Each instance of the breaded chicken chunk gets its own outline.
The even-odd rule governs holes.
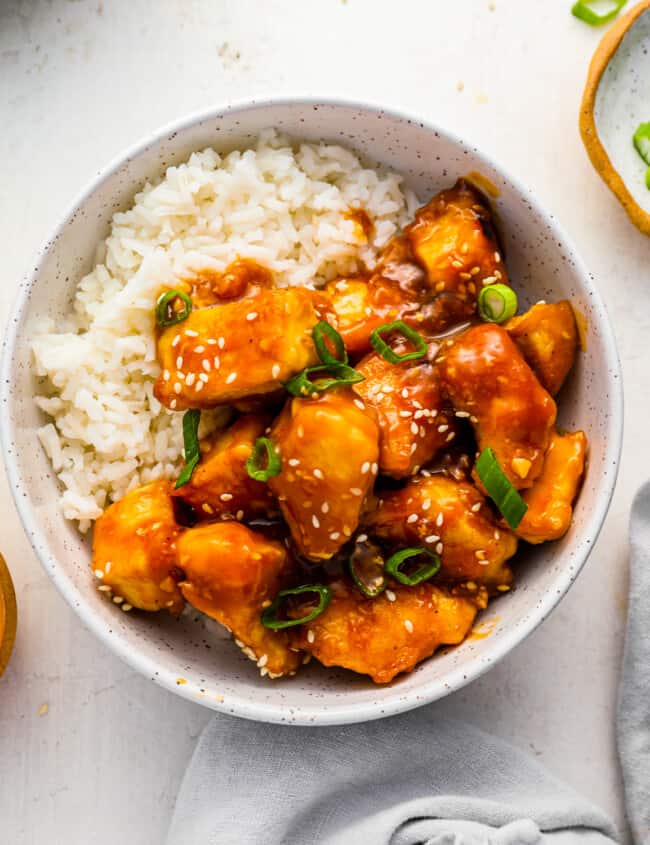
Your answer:
[[[545,455],[556,418],[555,402],[540,383],[505,330],[499,325],[485,323],[473,327],[445,345],[437,360],[443,389],[457,411],[468,415],[474,427],[480,451],[488,446],[492,448],[503,471],[515,488],[520,489],[530,487],[541,473]]]
[[[247,415],[240,418],[226,430],[218,432],[201,442],[201,459],[189,482],[174,491],[173,495],[181,498],[193,507],[200,519],[233,518],[248,520],[255,517],[272,515],[277,512],[277,504],[266,483],[252,479],[246,469],[246,462],[252,453],[257,439],[263,435],[271,420],[270,416],[256,415]]]
[[[441,474],[434,474],[429,476],[420,475],[409,481],[404,488],[383,494],[378,507],[364,526],[372,536],[402,547],[422,546],[439,555],[441,562],[440,576],[443,580],[470,581],[487,586],[491,590],[512,583],[512,572],[507,562],[517,551],[517,539],[509,529],[500,527],[490,507],[474,485],[465,481],[458,481]]]
[[[350,389],[333,389],[309,399],[297,398],[290,400],[273,426],[270,436],[281,454],[282,472],[269,480],[269,486],[277,498],[296,545],[301,554],[314,560],[331,558],[350,537],[356,528],[368,494],[372,489],[378,470],[379,446],[379,428],[372,412],[360,408],[363,404]]]
[[[574,363],[578,347],[579,337],[574,312],[569,302],[565,300],[554,304],[538,303],[530,308],[525,314],[512,318],[504,324],[504,328],[513,339],[542,384],[552,396],[557,394]]]
[[[523,499],[529,507],[515,533],[522,539],[535,544],[562,537],[570,526],[572,518],[572,506],[583,478],[587,447],[587,438],[583,431],[573,433],[561,434],[554,432],[546,454],[542,473],[531,488],[524,492]]]
[[[431,460],[438,451],[456,438],[457,426],[455,416],[444,408],[436,371],[430,362],[406,362],[396,365],[390,363],[374,351],[357,365],[357,369],[366,379],[354,386],[354,391],[375,410],[381,431],[379,464],[380,472],[396,478],[406,477]]]
[[[155,385],[154,394],[161,403],[170,409],[206,408],[272,392],[281,387],[282,383],[303,369],[319,362],[310,332],[320,320],[331,314],[326,300],[320,293],[304,288],[261,290],[257,296],[221,305],[193,310],[187,319],[162,331],[158,341],[158,356],[162,372]]]
[[[459,179],[453,187],[434,196],[430,202],[416,212],[414,222],[405,228],[405,234],[419,263],[425,268],[428,284],[435,293],[451,293],[465,305],[465,318],[475,313],[478,293],[483,285],[498,281],[508,285],[507,272],[500,253],[487,202],[482,193],[464,179]]]
[[[149,611],[167,610],[176,615],[182,610],[184,602],[177,584],[177,555],[176,548],[180,530],[175,520],[171,495],[171,484],[164,479],[135,489],[107,508],[94,524],[92,568],[103,584],[110,587],[115,597],[123,599],[123,608],[130,606]]]
[[[339,580],[330,584],[333,594],[332,600],[324,612],[310,623],[291,629],[294,646],[310,653],[325,666],[340,666],[371,677],[375,683],[388,683],[398,674],[411,671],[419,662],[428,657],[440,646],[460,643],[466,636],[477,613],[478,601],[460,595],[456,596],[448,589],[425,582],[415,587],[406,587],[399,584],[392,585],[390,594],[386,592],[374,599],[365,599],[349,581]]]
[[[199,526],[185,531],[178,541],[178,564],[184,575],[180,587],[186,600],[199,610],[226,626],[232,633],[237,643],[251,659],[255,659],[263,674],[274,677],[295,672],[301,662],[301,655],[290,649],[287,635],[281,631],[272,631],[261,624],[260,617],[264,609],[284,586],[291,573],[286,551],[282,545],[236,522],[219,522]]]

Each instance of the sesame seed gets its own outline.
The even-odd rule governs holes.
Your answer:
[[[470,421],[472,424],[476,424],[478,423],[478,419],[476,416],[472,415],[470,415]]]
[[[340,537],[340,533],[338,532],[332,532],[331,534],[330,532],[329,538],[334,541],[338,540]]]
[[[180,334],[177,334],[172,341],[171,345],[174,349],[177,346],[181,339],[181,338]]]
[[[436,544],[435,550],[438,555],[441,555],[443,551],[443,544],[441,541]]]
[[[194,351],[196,354],[200,354],[204,352],[205,351],[205,347],[203,345],[199,345],[194,348]]]
[[[177,405],[177,401],[176,399],[172,399],[170,402],[170,407],[171,409],[175,409]]]
[[[384,398],[384,396],[382,392],[377,393],[374,398],[375,398],[377,402],[382,402]]]
[[[440,537],[439,536],[435,534],[430,534],[432,535],[428,535],[425,539],[425,542],[430,543],[435,543],[439,541]]]
[[[203,373],[199,374],[199,380],[204,383],[208,383],[209,381],[209,377],[206,373]]]
[[[269,655],[265,654],[257,661],[257,666],[260,668],[264,667],[267,664],[268,660],[268,656]]]
[[[451,262],[453,267],[457,269],[459,269],[463,267],[463,263],[462,262],[458,260],[455,260]]]
[[[216,339],[211,338],[207,340],[207,344],[210,345],[216,345],[217,342]]]
[[[442,424],[438,426],[438,432],[442,433],[446,432],[449,428],[449,425],[445,424]]]
[[[203,359],[202,362],[202,366],[206,373],[209,373],[212,369],[210,361],[207,359]]]
[[[191,386],[195,382],[195,378],[196,378],[194,373],[189,373],[186,378],[186,386]]]
[[[454,431],[452,431],[447,435],[446,440],[446,442],[449,442],[455,438],[456,434]]]
[[[366,474],[369,472],[370,468],[370,462],[365,461],[361,466],[361,474]]]
[[[314,513],[312,516],[312,524],[314,528],[318,529],[320,526],[320,522],[318,518]]]
[[[281,369],[280,365],[276,363],[272,367],[271,374],[272,372],[272,376],[275,380],[279,376]]]
[[[323,514],[327,514],[328,513],[330,508],[328,502],[323,502],[321,506],[321,510]]]
[[[476,513],[480,510],[482,506],[482,502],[478,502],[471,506],[470,510],[475,513]]]
[[[169,370],[165,369],[163,373],[163,380],[168,381],[170,378],[170,374]]]
[[[350,489],[350,493],[355,496],[361,496],[363,493],[362,489],[361,489],[357,487],[351,487]]]
[[[474,266],[470,271],[470,272],[472,276],[477,275],[480,273],[480,267],[478,266]]]
[[[224,349],[225,345],[225,338],[220,336],[217,340],[217,344],[220,349]]]
[[[485,550],[480,549],[482,550],[476,550],[475,554],[478,560],[483,560],[485,559],[486,554]]]
[[[246,319],[247,321],[251,321],[255,320],[258,316],[258,312],[251,312],[247,314]]]
[[[200,380],[196,383],[195,390],[196,392],[200,392],[203,388],[204,384],[204,380]]]
[[[288,464],[293,467],[297,466],[300,464],[300,460],[295,458],[292,458],[288,460]]]
[[[501,259],[500,253],[497,251],[495,251],[494,254],[494,258],[495,262],[500,263]]]
[[[112,588],[108,585],[103,584],[98,586],[98,591],[103,592],[111,592]]]
[[[185,330],[185,335],[189,337],[198,337],[199,333],[193,330]]]
[[[223,502],[227,502],[233,499],[233,494],[229,493],[221,493],[219,499]]]
[[[111,561],[107,561],[105,564],[104,568],[105,574],[108,574],[109,573],[112,566],[112,562]]]
[[[128,612],[132,610],[132,605],[127,603],[125,603],[121,605],[121,610],[125,612]]]
[[[304,437],[304,429],[302,425],[297,426],[296,434],[298,438],[300,438]]]
[[[428,510],[431,506],[431,500],[432,499],[428,498],[423,501],[422,506],[423,510]]]
[[[368,535],[366,534],[359,534],[357,538],[357,542],[361,543],[365,542],[368,538]]]
[[[356,407],[360,409],[361,410],[365,410],[365,405],[362,401],[358,399],[354,399],[353,401]]]
[[[469,412],[465,411],[455,411],[455,416],[459,418],[469,418],[470,416]]]
[[[503,584],[497,586],[497,590],[500,592],[506,592],[510,590],[511,589],[509,585]]]
[[[410,428],[412,434],[416,435],[418,432],[419,428],[416,422],[412,422]]]
[[[436,524],[438,527],[442,526],[442,525],[444,521],[444,516],[442,512],[439,512],[436,519]]]
[[[231,372],[225,380],[225,384],[230,384],[235,381],[237,377],[237,373],[235,372]]]
[[[399,411],[399,416],[403,418],[409,418],[413,416],[413,412],[409,411]]]
[[[244,516],[244,511],[240,509],[236,513],[236,520],[240,521],[243,520]]]
[[[104,575],[104,571],[99,569],[97,569],[93,571],[95,575],[99,580],[103,579]]]
[[[392,590],[388,589],[385,592],[386,597],[389,601],[394,602],[396,599],[396,595]]]
[[[119,596],[114,596],[113,598],[113,602],[118,605],[123,603],[124,599],[123,597]]]
[[[408,516],[406,521],[408,524],[412,524],[418,521],[418,514],[414,513]]]
[[[178,382],[176,382],[173,387],[174,391],[177,395],[180,394],[181,390],[181,384]]]
[[[315,640],[315,634],[313,630],[309,629],[307,633],[307,641],[311,644],[313,644]]]
[[[501,535],[499,531],[495,529],[494,534],[494,538],[495,540],[499,540],[501,537]]]
[[[209,514],[213,514],[214,512],[213,508],[211,507],[209,503],[203,503],[201,507],[204,512]]]
[[[404,626],[408,633],[413,633],[414,627],[413,629],[413,624],[410,619],[409,621],[408,619],[404,621]]]
[[[408,392],[407,388],[403,388],[401,392],[402,399],[403,398],[408,398]]]
[[[378,471],[378,466],[377,462],[373,462],[371,465],[371,473],[374,475],[376,475]]]
[[[220,360],[219,356],[215,356],[213,359],[213,364],[215,369],[219,369],[220,365]]]
[[[176,368],[177,370],[181,370],[183,365],[183,357],[179,355],[176,359]]]
[[[325,479],[323,473],[319,468],[315,468],[313,471],[313,475],[317,478],[321,480]]]

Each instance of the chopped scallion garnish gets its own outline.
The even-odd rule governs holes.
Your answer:
[[[479,294],[478,301],[478,309],[480,317],[485,321],[495,323],[503,323],[515,314],[518,306],[518,302],[516,294],[512,288],[504,284],[492,284],[482,288]]]
[[[308,396],[314,393],[323,392],[333,387],[340,387],[357,383],[366,379],[356,369],[344,364],[323,365],[307,368],[284,384],[286,391],[295,396]],[[312,380],[313,375],[317,377]]]
[[[198,437],[198,431],[201,411],[197,409],[193,409],[186,411],[183,417],[183,434],[185,457],[185,464],[175,484],[175,490],[186,484],[190,481],[194,471],[200,460],[200,449]]]
[[[425,356],[427,352],[427,344],[423,337],[416,331],[408,326],[403,321],[399,320],[377,327],[371,332],[369,340],[374,349],[389,363],[398,364],[406,361],[419,359]],[[383,337],[395,332],[400,334],[413,345],[414,351],[399,354],[394,351]]]
[[[637,151],[646,164],[650,165],[650,121],[639,125],[633,137],[633,142]],[[646,187],[650,188],[650,167],[646,169],[645,181]]]
[[[571,9],[573,15],[583,21],[592,26],[598,26],[606,23],[615,18],[628,0],[578,0]]]
[[[264,626],[273,630],[280,630],[310,622],[322,614],[329,604],[332,597],[332,590],[327,586],[316,584],[311,584],[289,589],[281,590],[270,605],[261,615],[261,622]],[[282,619],[277,617],[277,613],[285,598],[312,592],[318,596],[318,603],[316,607],[304,616],[297,619]]]
[[[368,598],[376,598],[386,589],[387,583],[383,557],[377,546],[371,543],[357,543],[349,559],[349,570],[354,583],[363,595]]]
[[[192,310],[192,302],[189,296],[182,291],[175,289],[167,292],[160,297],[156,306],[156,318],[157,324],[161,327],[168,327],[184,321],[190,314]],[[183,303],[183,307],[179,309],[178,307],[179,301]]]
[[[248,475],[255,480],[263,482],[267,481],[272,477],[277,476],[281,470],[281,458],[272,440],[266,437],[258,437],[255,443],[254,448],[245,465]]]
[[[503,471],[491,447],[486,447],[481,453],[476,463],[476,471],[488,494],[492,499],[512,530],[518,527],[528,507],[518,492],[511,483]]]
[[[342,337],[335,328],[325,321],[320,321],[314,328],[312,332],[312,336],[319,356],[323,364],[336,366],[339,365],[344,365],[348,363],[348,357]],[[335,349],[333,354],[328,347],[328,340]]]
[[[441,562],[438,555],[423,547],[414,547],[401,550],[390,557],[385,563],[385,571],[401,583],[408,586],[415,586],[433,577],[440,570]],[[409,575],[400,568],[409,560],[421,556],[425,558],[421,565]]]

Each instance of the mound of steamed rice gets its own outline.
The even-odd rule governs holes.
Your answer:
[[[40,440],[61,483],[63,513],[86,531],[107,505],[135,487],[161,477],[174,477],[182,463],[182,414],[168,411],[153,397],[153,384],[160,371],[156,358],[153,311],[161,290],[208,267],[220,271],[238,256],[254,259],[273,270],[278,285],[319,285],[336,276],[354,273],[375,261],[377,251],[409,218],[417,204],[414,196],[402,188],[399,175],[365,167],[352,152],[331,144],[294,144],[270,131],[260,138],[255,148],[222,156],[210,148],[192,155],[187,163],[169,168],[161,182],[145,185],[129,211],[114,214],[106,243],[101,245],[96,266],[79,283],[68,325],[43,324],[33,342],[36,374],[44,379],[43,393],[35,401],[53,420],[39,430]],[[345,215],[354,207],[364,208],[374,223],[373,241],[368,244],[358,225]],[[224,412],[203,413],[201,435],[224,422]]]

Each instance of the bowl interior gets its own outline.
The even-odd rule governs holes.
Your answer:
[[[53,240],[44,247],[26,280],[5,341],[2,419],[5,457],[19,510],[30,538],[47,571],[86,624],[128,662],[159,683],[207,706],[251,718],[273,721],[326,724],[377,718],[438,698],[479,675],[531,631],[560,599],[580,569],[602,523],[612,491],[620,443],[621,410],[618,362],[607,319],[582,267],[553,220],[536,206],[532,198],[472,147],[436,129],[398,115],[365,107],[330,103],[278,102],[237,107],[194,119],[141,145],[94,183],[65,220]],[[30,337],[34,320],[66,313],[80,276],[91,268],[96,245],[105,236],[113,212],[128,207],[137,188],[171,164],[183,161],[192,151],[211,145],[220,150],[251,144],[262,129],[273,126],[298,138],[339,142],[398,171],[422,199],[474,170],[491,181],[499,191],[495,201],[509,271],[524,306],[540,299],[569,298],[584,319],[586,348],[562,393],[560,423],[568,429],[584,428],[590,439],[589,470],[569,534],[561,541],[521,553],[517,565],[517,589],[494,602],[482,616],[488,636],[473,636],[459,647],[441,652],[389,686],[378,687],[352,673],[322,669],[313,663],[295,678],[270,682],[260,678],[256,667],[228,642],[217,624],[194,614],[175,621],[163,614],[125,614],[100,596],[89,568],[89,545],[58,512],[57,483],[34,432],[45,420],[32,401],[35,389],[30,360]]]

